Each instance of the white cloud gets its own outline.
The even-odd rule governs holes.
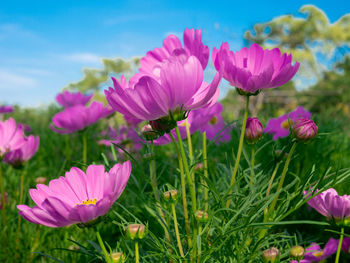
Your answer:
[[[74,54],[70,54],[62,55],[62,57],[65,61],[66,60],[73,62],[91,63],[95,63],[96,64],[101,62],[102,61],[102,57],[98,55],[91,53],[72,53]]]
[[[12,39],[26,39],[27,42],[29,39],[37,41],[43,41],[43,39],[41,38],[35,33],[31,31],[26,29],[22,26],[20,24],[12,23],[7,23],[5,24],[0,24],[0,41]]]
[[[21,74],[16,74],[3,69],[0,69],[0,90],[5,90],[21,88],[21,89],[25,88],[30,89],[36,87],[38,84],[37,80]]]

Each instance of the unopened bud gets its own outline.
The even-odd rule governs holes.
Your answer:
[[[304,255],[305,251],[305,250],[302,246],[296,245],[298,246],[293,246],[290,250],[290,255],[295,258],[298,259],[302,259]]]
[[[196,170],[194,171],[202,171],[204,166],[203,167],[203,163],[198,163],[196,164],[194,169]]]
[[[169,117],[166,117],[155,120],[149,121],[149,123],[154,131],[158,132],[161,136],[162,135],[165,133],[169,133],[176,125],[177,124],[176,121],[171,120]]]
[[[317,125],[310,119],[302,118],[304,119],[298,119],[293,125],[293,131],[296,138],[303,141],[309,140],[313,138],[317,135],[318,129]]]
[[[203,222],[203,223],[208,221],[209,216],[208,213],[202,210],[198,210],[195,214],[195,217],[198,222]]]
[[[277,260],[279,255],[279,251],[276,247],[272,247],[268,249],[267,249],[262,252],[262,256],[264,260],[264,262],[269,263],[273,263],[277,262]]]
[[[123,263],[125,260],[125,255],[123,253],[119,252],[114,252],[114,254],[113,252],[111,256],[112,258],[112,262],[115,263]]]
[[[129,238],[133,240],[136,239],[143,239],[146,235],[146,229],[144,225],[140,224],[131,224],[126,227],[126,233]]]
[[[245,133],[245,137],[248,143],[252,143],[253,144],[257,142],[262,136],[263,132],[263,127],[261,123],[258,118],[248,118],[247,120]]]
[[[38,177],[35,179],[35,183],[38,184],[45,184],[47,180],[47,178],[45,177]]]
[[[175,188],[174,190],[170,190],[166,192],[163,193],[164,199],[167,201],[175,201],[176,203],[178,196],[178,192]]]
[[[146,125],[141,128],[141,132],[143,136],[146,140],[151,141],[157,139],[159,137],[156,131],[153,130],[150,124],[148,124]]]

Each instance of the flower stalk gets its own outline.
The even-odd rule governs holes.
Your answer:
[[[112,263],[111,258],[108,252],[107,251],[102,239],[99,232],[96,229],[96,236],[98,240],[100,246],[104,256],[107,263]]]
[[[335,263],[339,263],[340,255],[340,253],[342,245],[344,234],[344,227],[342,227],[341,230],[341,232],[338,246],[336,256]]]
[[[178,226],[177,216],[176,215],[175,204],[176,203],[172,202],[171,205],[173,217],[174,222],[174,226],[177,240],[179,251],[182,258],[186,257],[184,255],[184,254],[183,250],[180,236]]]
[[[204,131],[202,135],[203,145],[203,159],[204,177],[206,179],[208,179],[208,171],[207,152],[207,145],[206,132]],[[207,182],[206,180],[203,180],[204,192],[205,211],[208,211],[209,207],[209,201],[208,199],[209,191],[208,187]]]
[[[84,132],[82,138],[83,136],[82,140],[83,138],[83,163],[86,164],[87,162],[87,139],[86,132]]]

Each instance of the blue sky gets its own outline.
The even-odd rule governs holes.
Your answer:
[[[193,27],[202,29],[204,42],[211,48],[220,45],[222,41],[228,41],[232,49],[238,49],[243,46],[242,36],[244,32],[256,23],[268,21],[277,16],[285,14],[297,14],[298,9],[305,4],[313,4],[324,10],[332,22],[336,20],[350,10],[350,5],[347,0],[319,1],[212,1],[130,1],[90,0],[30,1],[2,0],[0,8],[0,103],[17,104],[28,106],[34,106],[45,105],[53,101],[56,94],[70,82],[75,82],[82,78],[82,67],[101,68],[101,58],[142,56],[149,50],[160,46],[165,36],[174,33],[181,36],[184,29]]]

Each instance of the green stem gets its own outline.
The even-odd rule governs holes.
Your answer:
[[[230,184],[229,191],[228,195],[231,195],[233,186],[234,184],[236,175],[238,171],[240,160],[243,148],[244,138],[245,134],[246,124],[248,116],[249,108],[249,96],[247,96],[246,99],[246,103],[245,112],[242,125],[240,138],[239,145],[237,153],[235,165],[232,174]],[[230,205],[231,199],[229,198],[226,203],[226,207],[227,209]]]
[[[102,239],[99,232],[96,229],[96,234],[99,244],[104,255],[105,259],[107,263],[112,263],[111,258],[108,252],[107,251]]]
[[[170,236],[166,225],[165,216],[162,209],[161,208],[160,197],[158,191],[158,187],[156,173],[156,165],[155,160],[153,157],[154,149],[153,140],[151,143],[151,158],[152,158],[149,164],[150,175],[151,179],[151,183],[155,199],[156,199],[156,204],[158,212],[161,218],[160,223],[164,230],[165,236],[168,242],[170,242]]]
[[[280,193],[279,192],[283,186],[284,181],[287,173],[289,164],[291,160],[293,154],[296,148],[297,144],[297,142],[294,142],[289,153],[285,164],[283,169],[281,178],[278,185],[277,190],[276,189],[277,194],[272,203],[268,211],[268,215],[270,215],[274,209],[277,203],[278,199]]]
[[[20,191],[19,204],[22,204],[23,202],[23,195],[24,181],[24,177],[26,173],[26,168],[24,168],[21,174],[20,179]],[[20,237],[21,219],[23,217],[19,216],[18,219],[18,223],[16,237],[16,245],[18,249]]]
[[[7,253],[7,232],[6,234],[7,224],[6,208],[5,191],[3,181],[2,170],[2,166],[0,161],[0,185],[1,195],[2,213],[3,231],[2,229],[3,235],[3,244],[5,253]]]
[[[138,240],[135,240],[135,262],[138,263],[139,263],[139,245]]]
[[[278,170],[281,163],[282,162],[278,162],[276,165],[276,166],[271,177],[266,193],[266,197],[268,197],[270,193],[274,179],[276,175]]]
[[[254,170],[255,162],[255,143],[252,147],[251,156],[251,171],[250,184],[252,187],[254,180],[255,174]]]
[[[338,263],[340,258],[340,253],[343,240],[344,234],[344,227],[341,228],[341,233],[339,241],[338,248],[337,250],[335,263]]]
[[[83,135],[83,163],[86,164],[87,164],[87,139],[86,132],[84,132]]]
[[[194,161],[193,160],[193,150],[191,138],[191,132],[190,134],[189,124],[187,120],[188,119],[185,119],[185,123],[187,138],[188,143],[189,155],[190,162]]]
[[[184,171],[183,164],[178,146],[172,134],[170,132],[169,134],[175,147],[177,154],[179,163],[180,175],[181,184],[182,196],[183,205],[185,222],[185,226],[188,240],[188,244],[191,249],[192,246],[191,231],[189,223],[189,217],[188,212],[187,199],[186,188]]]
[[[204,177],[206,179],[208,179],[208,172],[207,153],[207,145],[206,132],[203,132],[202,136],[203,144],[203,159]],[[207,182],[206,180],[203,180],[204,190],[204,194],[205,210],[203,211],[208,211],[209,207],[209,201],[208,199],[209,191],[208,187]]]
[[[198,241],[199,239],[198,246],[197,261],[199,263],[200,263],[201,249],[201,237],[202,229],[201,222],[198,226],[198,237],[199,235]]]
[[[174,221],[174,225],[177,241],[180,254],[182,258],[184,258],[184,254],[181,242],[181,240],[178,227],[178,223],[176,214],[175,205],[173,202],[172,205],[171,203],[173,217]]]

